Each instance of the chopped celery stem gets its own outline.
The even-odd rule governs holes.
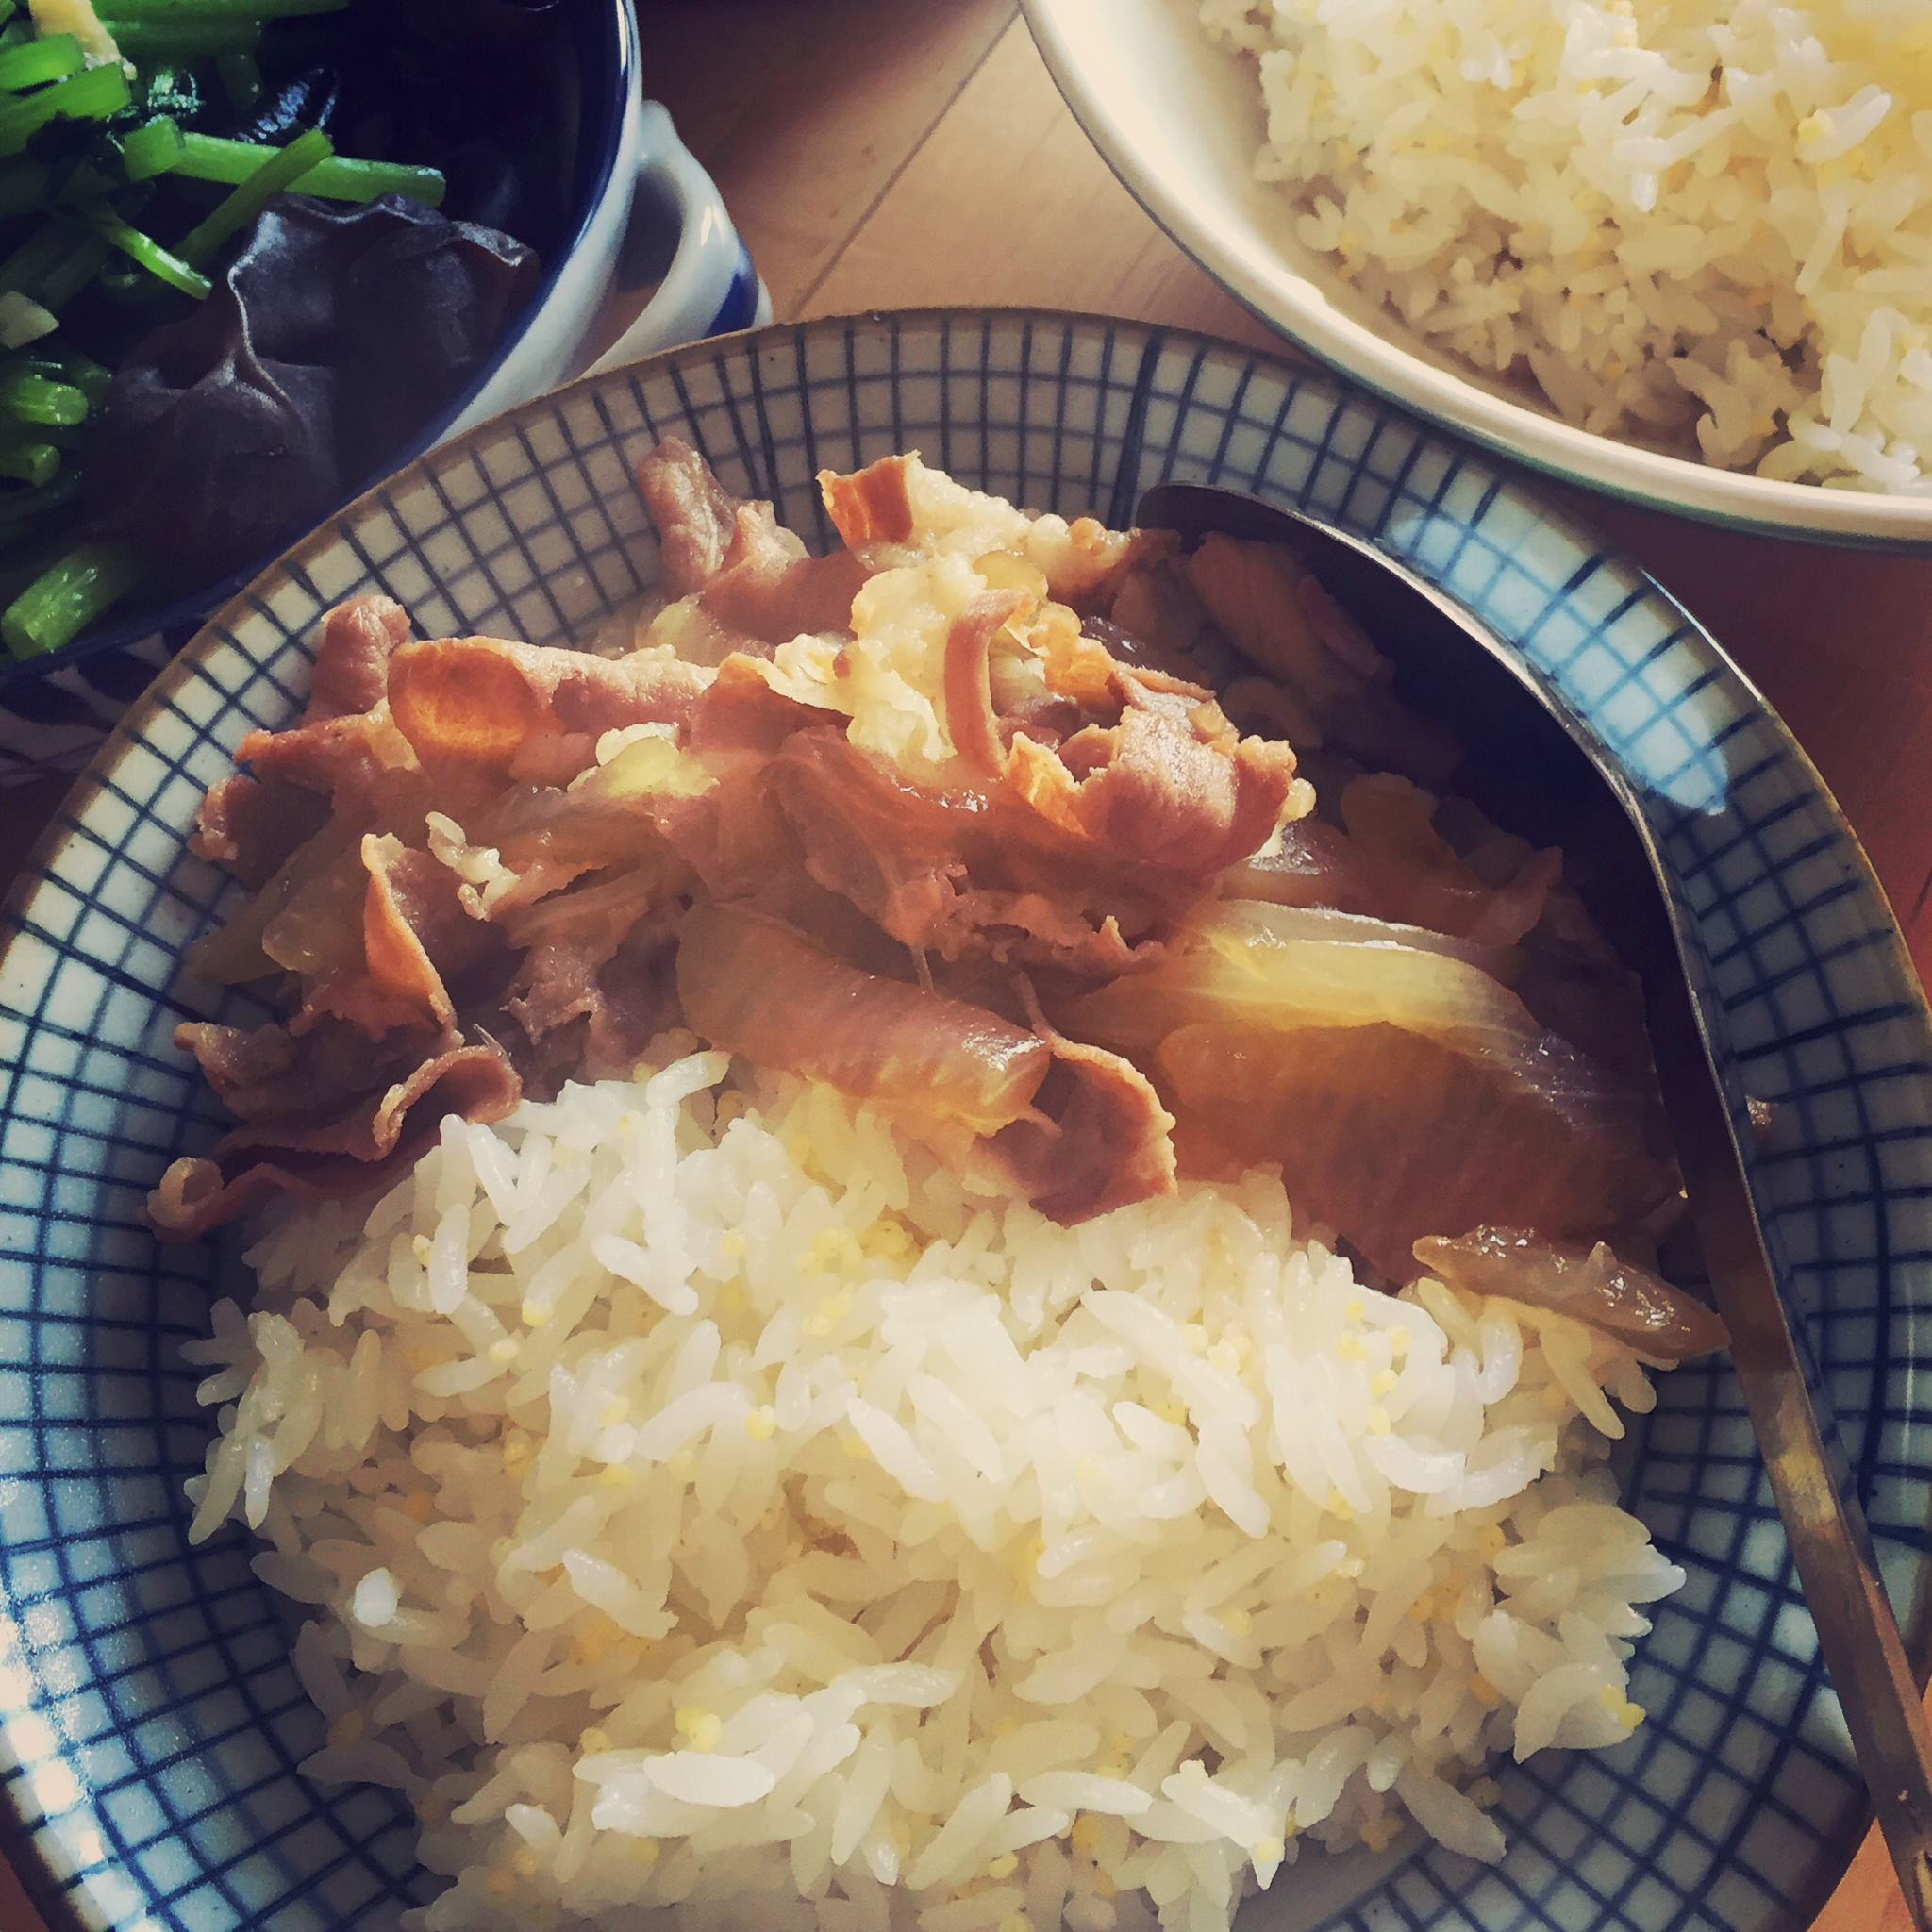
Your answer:
[[[0,551],[0,608],[10,603],[39,576],[65,555],[72,541],[50,540],[42,529],[9,544],[6,544]]]
[[[35,134],[58,117],[105,120],[128,106],[131,97],[125,75],[119,64],[108,63],[82,71],[31,93],[0,99],[0,156],[18,155]]]
[[[0,371],[0,415],[18,423],[70,425],[84,422],[89,410],[88,397],[77,388],[26,368],[10,366]]]
[[[205,299],[211,291],[210,281],[180,258],[103,207],[91,212],[91,222],[101,236],[153,275],[197,301]]]
[[[262,31],[258,18],[182,14],[173,18],[129,19],[125,17],[104,18],[101,25],[109,32],[123,57],[143,66],[156,63],[177,64],[202,57],[258,52]]]
[[[301,135],[279,150],[263,150],[265,158],[256,170],[177,243],[177,254],[192,268],[207,263],[232,234],[251,224],[270,199],[333,155],[333,144],[324,131],[315,128]]]
[[[60,470],[61,457],[58,449],[45,442],[31,441],[0,436],[0,475],[25,482],[36,488],[48,484]]]
[[[53,34],[0,51],[0,91],[16,92],[65,77],[80,71],[86,62],[79,42],[72,34]]]
[[[8,366],[25,368],[79,390],[92,407],[99,404],[105,397],[112,382],[112,372],[76,349],[42,342],[28,349]]]
[[[25,658],[60,649],[135,586],[143,571],[138,553],[124,543],[82,543],[36,579],[0,615],[0,634],[15,658]]]
[[[18,9],[18,0],[0,0],[0,22],[8,21]]]
[[[179,125],[166,115],[158,115],[124,136],[121,142],[122,160],[127,179],[132,182],[148,179],[175,168],[186,154],[185,142]]]
[[[336,156],[318,164],[291,185],[297,192],[350,202],[367,202],[388,192],[398,192],[430,208],[441,206],[446,183],[436,169]],[[246,181],[259,165],[263,149],[255,143],[187,131],[183,136],[184,155],[174,172],[183,176],[235,185]]]

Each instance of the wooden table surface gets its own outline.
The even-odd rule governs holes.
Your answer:
[[[901,306],[1014,304],[1105,311],[1216,333],[1257,347],[1281,342],[1185,258],[1117,183],[1063,106],[1017,13],[1017,0],[639,0],[648,91],[667,102],[686,141],[717,181],[785,320]],[[1573,505],[1609,532],[1716,635],[1791,725],[1860,834],[1924,974],[1932,962],[1932,813],[1922,788],[1932,756],[1932,562],[1750,538],[1667,519],[1576,491]],[[1908,1919],[1881,1847],[1868,1839],[1813,1932],[1908,1932]],[[48,784],[0,793],[6,852],[22,854],[65,788]],[[40,1932],[41,1922],[0,1863],[0,1932]],[[0,891],[11,865],[0,856]]]

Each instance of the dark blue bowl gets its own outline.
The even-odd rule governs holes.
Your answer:
[[[638,31],[631,0],[567,0],[558,12],[570,40],[570,55],[555,74],[556,112],[576,128],[564,203],[568,214],[535,296],[500,342],[478,378],[341,501],[433,447],[457,426],[538,394],[580,367],[582,343],[609,283],[636,183],[630,156],[642,94]],[[127,705],[211,614],[272,562],[297,530],[223,579],[165,605],[111,620],[55,656],[20,663],[0,655],[0,784],[78,769]],[[725,325],[751,321],[750,309]]]

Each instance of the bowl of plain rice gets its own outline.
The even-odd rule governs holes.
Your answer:
[[[1025,0],[1035,36],[1074,111],[1119,175],[1173,237],[1240,299],[1302,346],[1386,396],[1536,468],[1652,507],[1766,532],[1906,547],[1932,542],[1932,284],[1924,251],[1932,228],[1932,82],[1922,11],[1910,4],[1722,5],[1712,0],[1506,0],[1476,8],[1414,0],[1376,6],[1259,5],[1243,0]]]
[[[1335,1229],[1296,1203],[1289,1160],[1069,1199],[1006,1188],[972,1154],[851,1097],[781,1023],[789,1003],[824,1017],[823,987],[967,1011],[980,980],[881,986],[824,948],[854,938],[795,879],[792,927],[639,857],[640,800],[711,890],[729,843],[688,808],[787,758],[770,794],[854,765],[845,725],[902,747],[898,815],[931,829],[911,776],[965,684],[932,710],[931,611],[1047,611],[1141,554],[1123,531],[1148,485],[1203,477],[1235,449],[1281,502],[1389,548],[1515,647],[1621,764],[1692,904],[1738,1093],[1774,1103],[1753,1185],[1774,1241],[1797,1273],[1881,1555],[1904,1605],[1924,1581],[1921,1375],[1931,1285],[1912,1206],[1932,1190],[1932,1032],[1895,929],[1854,841],[1807,763],[1720,652],[1635,566],[1363,391],[1204,339],[1028,312],[869,316],[770,329],[592,378],[467,434],[335,518],[192,644],[84,780],[6,911],[0,1174],[11,1220],[0,1321],[0,1790],[49,1921],[109,1932],[1764,1932],[1813,1911],[1844,1872],[1863,1794],[1726,1357],[1624,1330],[1457,1270],[1352,1260]],[[817,595],[854,528],[874,524],[841,650],[801,635],[764,672],[707,664],[704,591],[644,607],[695,651],[631,654],[645,593],[725,567],[692,535],[765,531],[773,584]],[[456,1026],[354,1133],[319,1124],[276,1085],[342,1017],[446,969]],[[1554,891],[1562,800],[1524,841],[1469,819],[1490,935],[1356,946],[1465,990],[1480,961],[1534,996],[1535,947],[1493,942],[1510,906]],[[1136,989],[1186,981],[1184,943],[1078,997],[1032,976],[974,1036],[1078,1078],[1133,1032]],[[1371,916],[1228,896],[1224,879],[1187,917],[1238,949],[1312,961]],[[207,1189],[315,1177],[431,1093],[403,1165],[348,1191],[300,1191],[203,1238]],[[675,1000],[655,939],[574,953],[576,916],[681,892]],[[515,1026],[553,998],[590,1029],[499,1108],[487,1104]],[[1156,669],[1108,674],[1234,759],[1225,719]],[[563,948],[493,1013],[506,980],[450,927]],[[1454,1164],[1476,1131],[1420,1093],[1380,1117]],[[1297,826],[1290,766],[1254,739],[1231,768]],[[346,955],[325,919],[352,862],[382,887]],[[1090,679],[1132,625],[1060,625],[1061,667]],[[1428,760],[1407,675],[1375,686],[1391,741]],[[308,961],[285,982],[208,963],[272,943]],[[1562,925],[1570,991],[1603,984],[1588,922]],[[986,687],[1046,718],[1009,642]],[[596,706],[665,700],[687,721],[611,724]],[[320,870],[260,858],[297,817]],[[1499,985],[1480,1024],[1506,1058],[1516,1008]],[[377,901],[430,951],[387,945],[377,973]],[[1569,1047],[1564,1107],[1608,1088]],[[551,646],[590,640],[605,657],[579,677]],[[391,784],[390,830],[344,839]]]

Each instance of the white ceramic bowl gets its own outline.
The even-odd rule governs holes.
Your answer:
[[[1074,112],[1122,180],[1172,237],[1238,299],[1303,347],[1384,396],[1518,461],[1648,507],[1769,534],[1879,547],[1932,551],[1932,499],[1885,496],[1771,481],[1581,430],[1556,417],[1531,384],[1484,379],[1423,341],[1391,312],[1370,303],[1336,275],[1332,262],[1295,240],[1291,203],[1278,186],[1255,181],[1250,164],[1265,135],[1265,115],[1253,69],[1209,41],[1199,25],[1199,0],[1022,0],[1038,45]]]

